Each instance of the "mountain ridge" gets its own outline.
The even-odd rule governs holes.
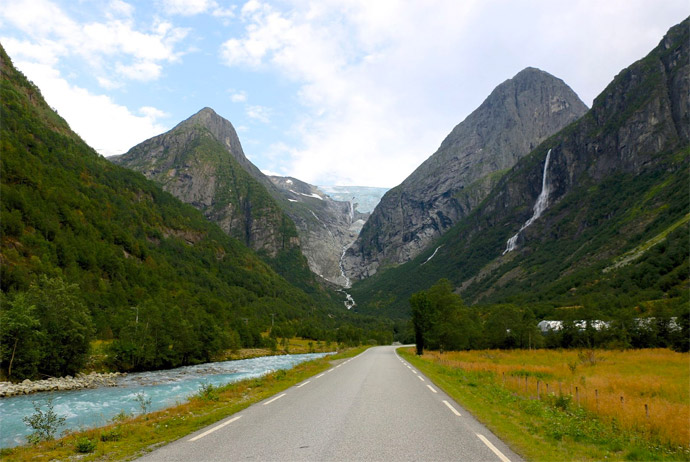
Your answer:
[[[572,90],[561,80],[543,71],[533,68],[526,68],[494,89],[481,105],[447,135],[438,149],[399,185],[388,192],[375,209],[356,242],[347,252],[344,261],[347,274],[354,279],[361,279],[377,273],[379,267],[394,266],[414,258],[467,214],[481,201],[506,171],[540,142],[584,114],[586,107]]]
[[[689,208],[687,190],[689,148],[687,95],[690,91],[688,19],[673,28],[648,55],[620,72],[596,99],[592,108],[587,114],[546,140],[505,174],[479,206],[435,243],[437,255],[422,265],[435,249],[429,248],[411,262],[356,284],[352,291],[362,311],[391,313],[394,317],[407,312],[407,297],[416,290],[431,286],[441,277],[448,277],[462,296],[472,303],[543,302],[572,305],[594,303],[594,299],[609,299],[611,306],[603,310],[610,315],[613,307],[635,308],[632,304],[654,300],[662,304],[683,304],[683,284],[687,288],[688,247],[680,237],[688,228],[683,219]],[[549,191],[548,206],[542,215],[528,227],[519,232],[515,250],[504,254],[507,242],[534,214],[534,205],[543,188],[546,158],[549,152],[548,181]],[[618,258],[658,235],[668,236],[663,242],[634,263],[603,273]]]

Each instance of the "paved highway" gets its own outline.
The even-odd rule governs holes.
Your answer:
[[[276,461],[489,461],[516,462],[522,460],[447,395],[396,354],[395,347],[375,347],[354,358],[341,361],[329,370],[208,427],[148,454],[141,461],[218,461],[241,460]]]

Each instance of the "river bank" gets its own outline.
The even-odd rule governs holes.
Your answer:
[[[116,379],[127,374],[118,372],[104,373],[92,372],[88,374],[80,373],[75,377],[69,376],[56,378],[52,377],[48,379],[32,381],[27,379],[19,383],[5,382],[0,382],[0,398],[21,395],[50,391],[64,391],[93,388],[116,386]]]
[[[69,433],[59,439],[36,444],[0,449],[0,459],[8,461],[67,460],[77,457],[84,462],[95,460],[130,460],[147,452],[158,446],[174,440],[213,423],[326,370],[339,360],[355,356],[368,347],[360,347],[299,364],[288,370],[278,370],[269,374],[228,384],[214,390],[214,397],[206,398],[197,393],[186,402],[146,414],[132,413],[114,418],[109,425]],[[81,450],[84,442],[93,442],[88,451]]]

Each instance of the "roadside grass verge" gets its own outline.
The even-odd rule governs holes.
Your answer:
[[[0,450],[0,458],[4,461],[29,461],[78,460],[83,461],[102,460],[131,460],[157,448],[225,418],[327,369],[331,366],[331,361],[356,356],[369,347],[361,347],[346,350],[340,353],[300,364],[289,370],[280,370],[262,377],[233,383],[220,387],[201,387],[199,393],[184,403],[155,412],[136,416],[121,415],[115,418],[111,424],[103,427],[71,433],[57,440]]]
[[[427,352],[421,357],[415,356],[414,349],[400,348],[398,353],[416,367],[508,444],[516,452],[529,460],[690,460],[690,443],[687,436],[690,431],[687,419],[682,421],[690,399],[687,386],[688,356],[679,359],[684,363],[685,388],[680,393],[682,402],[672,405],[679,416],[679,427],[661,431],[646,424],[629,425],[619,402],[619,415],[599,415],[584,404],[583,395],[578,395],[580,402],[570,392],[570,383],[558,375],[558,367],[563,367],[574,379],[575,383],[594,381],[591,371],[570,372],[574,363],[555,365],[563,353],[586,359],[582,352],[530,351],[451,352],[447,353]],[[639,386],[640,377],[633,374],[626,378],[625,369],[640,371],[646,369],[636,352],[619,352],[618,363],[608,366],[621,372],[612,376],[612,385],[630,381]],[[658,370],[660,383],[665,370],[673,376],[672,366],[665,365],[656,350],[650,354],[657,359],[654,367]],[[661,393],[659,384],[650,383],[649,395]],[[537,399],[536,380],[541,382],[540,399]],[[580,362],[573,369],[592,367]],[[545,381],[551,381],[550,391],[546,393]],[[560,377],[561,393],[556,383]],[[595,351],[603,358],[606,352]],[[629,359],[622,361],[626,353]],[[525,377],[528,385],[525,389]]]

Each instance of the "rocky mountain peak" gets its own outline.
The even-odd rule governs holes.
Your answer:
[[[354,245],[348,251],[344,263],[348,276],[361,279],[375,273],[380,265],[397,265],[415,257],[481,202],[501,177],[523,157],[544,140],[583,115],[587,110],[586,106],[562,80],[536,68],[527,68],[497,86],[480,106],[450,132],[437,151],[423,163],[400,185],[387,193],[372,214]]]

